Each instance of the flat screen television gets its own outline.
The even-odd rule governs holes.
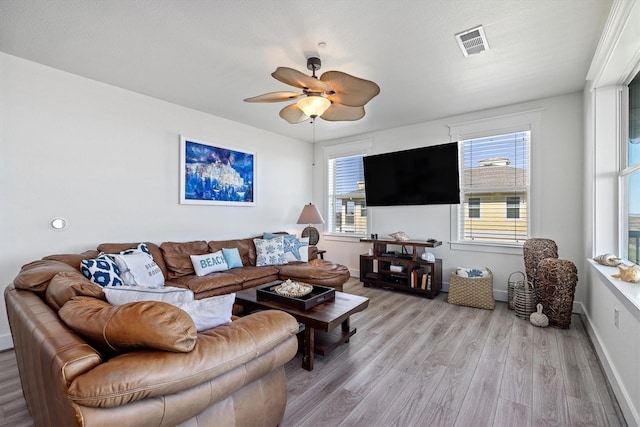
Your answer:
[[[366,202],[367,206],[429,205],[436,204],[460,204],[458,150],[457,143],[450,143],[363,157]]]

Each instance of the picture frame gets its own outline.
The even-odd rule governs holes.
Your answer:
[[[254,152],[244,151],[213,143],[180,135],[180,204],[243,206],[256,206],[256,156]]]

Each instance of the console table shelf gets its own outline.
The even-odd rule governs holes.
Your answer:
[[[399,241],[387,239],[361,239],[361,242],[373,243],[373,255],[364,254],[360,256],[360,279],[365,287],[376,286],[402,290],[424,295],[428,298],[433,298],[441,291],[442,277],[442,259],[437,259],[432,262],[419,259],[416,249],[420,247],[429,248],[440,246],[443,242],[411,241]],[[396,245],[402,247],[402,253],[388,252],[387,245]],[[406,247],[412,247],[412,253],[406,253]]]

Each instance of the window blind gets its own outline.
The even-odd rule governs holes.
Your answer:
[[[328,198],[329,214],[327,220],[329,232],[355,235],[367,235],[367,224],[366,205],[364,187],[364,172],[362,159],[364,155],[329,158],[328,171]],[[357,204],[358,209],[354,209]]]

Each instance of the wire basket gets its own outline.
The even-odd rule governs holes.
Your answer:
[[[515,313],[518,318],[529,320],[531,314],[536,311],[536,299],[534,290],[531,284],[527,280],[517,282],[514,286],[514,291],[513,304]]]
[[[508,309],[513,310],[514,308],[514,290],[515,286],[519,283],[523,284],[525,280],[525,274],[519,270],[515,272],[511,273],[508,279],[507,289],[508,293]],[[522,280],[513,280],[512,277],[517,274],[522,276]]]

